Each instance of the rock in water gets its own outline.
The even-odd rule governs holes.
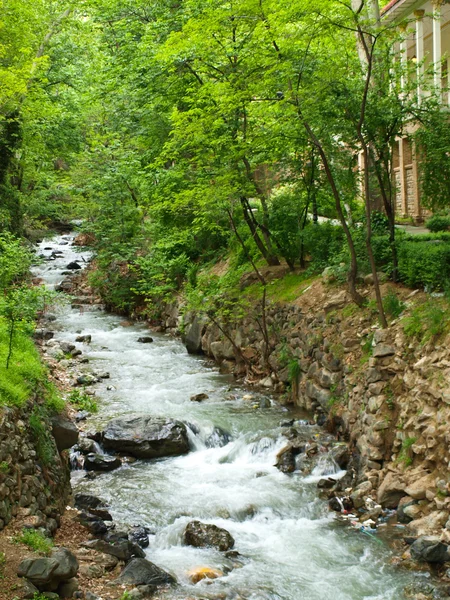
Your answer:
[[[174,577],[159,567],[144,558],[133,558],[126,566],[117,580],[117,583],[131,585],[164,585],[177,583]]]
[[[201,402],[204,400],[208,399],[210,397],[205,393],[198,393],[200,394],[196,394],[190,397],[190,400],[194,402]]]
[[[74,261],[70,263],[66,266],[67,269],[72,270],[80,270],[82,267],[75,261]]]
[[[196,547],[213,547],[221,551],[226,551],[234,547],[235,540],[227,530],[218,527],[212,524],[205,524],[198,521],[192,521],[187,526],[184,533],[184,544]]]
[[[215,579],[223,576],[223,572],[218,569],[207,567],[197,567],[188,572],[188,576],[191,582],[195,584],[202,580],[207,579]]]
[[[148,530],[144,527],[139,526],[135,526],[129,533],[129,540],[137,544],[142,548],[145,548],[149,546]]]
[[[181,455],[189,452],[189,445],[186,427],[182,422],[168,419],[145,417],[136,417],[129,420],[117,419],[110,422],[102,434],[103,445],[107,449],[116,451],[131,455],[137,458],[155,458]]]
[[[89,453],[85,458],[84,466],[85,470],[90,471],[107,472],[118,468],[123,464],[119,458],[95,453]]]
[[[77,493],[74,497],[75,503],[75,507],[79,509],[87,510],[99,508],[108,508],[108,505],[102,500],[94,495],[81,493]]]
[[[153,338],[149,336],[141,336],[143,337],[139,337],[137,341],[140,343],[144,343],[144,344],[148,343],[152,343],[153,342]]]

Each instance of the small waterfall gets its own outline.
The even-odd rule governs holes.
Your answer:
[[[327,455],[321,456],[317,464],[312,471],[311,475],[316,477],[321,476],[329,476],[334,475],[342,471],[333,458],[330,454],[325,454]]]

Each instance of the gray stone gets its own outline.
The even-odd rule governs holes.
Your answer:
[[[89,343],[91,343],[92,338],[91,335],[81,335],[76,338],[76,342]]]
[[[18,571],[18,577],[24,577],[28,580],[41,591],[45,589],[54,579],[54,574],[59,565],[58,561],[54,558],[36,558],[38,559],[29,558],[24,560],[19,564]]]
[[[102,500],[94,495],[81,493],[77,493],[74,497],[75,503],[75,507],[79,509],[88,510],[95,508],[108,508],[107,504]]]
[[[450,560],[450,556],[448,546],[440,541],[439,537],[435,536],[421,536],[412,544],[410,549],[412,558],[417,561],[423,561],[433,563],[442,563]]]
[[[31,582],[26,579],[22,582],[19,592],[20,593],[20,597],[25,600],[34,599],[35,594],[38,594],[39,592],[38,588],[31,583]]]
[[[77,574],[79,567],[78,561],[76,557],[72,552],[65,548],[60,548],[57,550],[52,552],[51,558],[57,561],[58,565],[56,570],[53,573],[53,577],[59,581],[66,581],[73,578]]]
[[[59,585],[58,589],[58,593],[60,597],[65,599],[73,597],[75,592],[79,590],[79,584],[77,578],[73,578],[67,581],[66,581]]]
[[[136,340],[140,343],[147,344],[147,343],[151,343],[153,342],[153,338],[149,336],[144,336],[140,337]]]
[[[117,542],[111,543],[100,539],[88,541],[81,544],[85,547],[107,554],[117,557],[120,560],[127,562],[133,558],[145,558],[145,553],[139,545],[128,540],[118,540]]]
[[[402,497],[405,496],[405,485],[396,474],[389,472],[381,483],[377,493],[377,500],[383,507],[392,509],[397,507]]]
[[[394,347],[383,344],[379,344],[374,347],[372,355],[373,357],[378,358],[394,355],[395,353],[395,349]]]
[[[233,548],[235,541],[229,532],[212,524],[206,524],[196,520],[188,523],[184,533],[184,544],[196,547],[213,547],[221,551],[226,551]]]
[[[106,449],[125,453],[140,458],[157,458],[167,456],[175,456],[184,454],[189,451],[189,445],[186,427],[183,423],[170,419],[146,417],[137,417],[130,419],[117,419],[110,422],[102,434],[103,444]]]
[[[341,469],[346,469],[348,465],[350,458],[350,453],[348,448],[346,444],[338,444],[333,446],[330,451],[330,455],[336,463]]]
[[[117,583],[131,585],[164,585],[177,583],[174,577],[159,567],[144,558],[133,558],[126,566],[117,580]]]
[[[324,389],[314,383],[310,379],[306,383],[306,396],[319,402],[319,403],[325,410],[329,410],[329,403],[331,396],[330,390]]]
[[[57,415],[52,421],[52,433],[56,443],[59,452],[70,448],[78,442],[79,432],[76,426],[70,421]]]
[[[196,315],[187,333],[185,340],[185,345],[188,353],[193,354],[202,354],[202,338],[204,331],[205,327],[205,323]]]
[[[79,270],[83,268],[75,261],[72,262],[70,262],[66,267],[66,269],[71,270]]]
[[[85,457],[84,466],[85,470],[90,471],[105,472],[114,470],[118,468],[122,465],[120,458],[107,455],[103,455],[94,453],[90,453]]]

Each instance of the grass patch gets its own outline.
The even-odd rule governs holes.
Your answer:
[[[94,398],[79,390],[72,390],[68,397],[69,402],[77,409],[87,411],[91,413],[98,413],[98,407],[96,402]]]
[[[48,538],[41,532],[37,530],[31,529],[23,529],[21,534],[16,536],[12,539],[15,543],[22,544],[26,546],[31,550],[40,553],[45,554],[49,554],[53,548],[53,544],[52,540]]]
[[[280,279],[270,282],[267,286],[267,295],[268,299],[278,302],[284,302],[288,303],[296,300],[313,281],[317,277],[312,277],[305,272],[298,274],[291,273]]]
[[[450,327],[450,311],[448,303],[444,300],[440,301],[434,298],[430,298],[425,302],[415,307],[408,316],[403,319],[404,330],[407,336],[415,338],[421,343],[425,343],[447,332]]]
[[[311,277],[310,273],[305,272],[298,274],[294,273],[290,273],[279,279],[268,282],[267,287],[267,300],[278,302],[289,303],[295,301],[317,277],[315,276]],[[250,301],[262,300],[263,290],[261,283],[254,283],[243,290],[242,296]]]
[[[14,348],[10,364],[8,369],[6,369],[6,362],[9,350],[8,333],[8,328],[4,319],[0,319],[0,404],[5,404],[11,406],[23,406],[29,398],[32,392],[46,380],[46,371],[40,360],[38,352],[30,336],[20,330],[15,333]]]
[[[9,332],[6,320],[0,317],[0,405],[14,406],[21,407],[29,400],[33,393],[39,392],[41,398],[45,401],[45,405],[53,412],[61,412],[64,407],[64,403],[56,387],[48,381],[46,368],[41,361],[38,351],[30,335],[25,331],[17,330],[14,335],[14,343],[12,355],[8,370],[6,364],[9,348]]]

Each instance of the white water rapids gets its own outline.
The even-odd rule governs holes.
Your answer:
[[[274,467],[276,453],[287,441],[281,437],[280,421],[291,416],[272,400],[267,408],[256,408],[242,396],[251,392],[235,385],[230,377],[222,375],[205,360],[188,355],[181,342],[164,335],[151,333],[154,343],[141,345],[136,339],[149,331],[142,325],[121,326],[123,319],[93,307],[80,311],[67,307],[58,311],[55,339],[74,343],[78,334],[91,334],[92,344],[75,343],[89,359],[88,371],[110,371],[111,378],[95,386],[100,412],[88,420],[89,430],[99,428],[113,417],[139,414],[172,417],[192,424],[196,435],[191,435],[192,452],[184,456],[153,461],[140,460],[92,480],[81,477],[77,471],[73,483],[75,491],[96,494],[109,503],[114,522],[148,526],[153,533],[146,551],[148,559],[175,575],[181,585],[164,598],[214,598],[262,600],[398,600],[404,597],[403,588],[414,577],[390,567],[391,551],[381,542],[336,523],[323,500],[318,499],[316,484],[319,477],[331,467],[325,458],[309,477],[299,472],[286,476]],[[194,518],[226,528],[236,540],[235,549],[242,555],[240,568],[233,568],[221,578],[192,586],[186,572],[199,565],[225,570],[233,564],[216,550],[192,548],[182,545],[182,534],[187,523]],[[63,256],[37,266],[33,271],[51,287],[60,282],[66,265],[73,260],[82,261],[83,255],[61,242],[73,240],[73,236],[59,236],[41,243],[38,251],[48,257],[53,249],[62,250]],[[231,441],[222,448],[207,440],[214,427],[220,427],[231,435]],[[210,398],[201,403],[190,401],[190,395],[206,392]],[[298,428],[309,429],[312,437],[317,429],[301,423]]]

